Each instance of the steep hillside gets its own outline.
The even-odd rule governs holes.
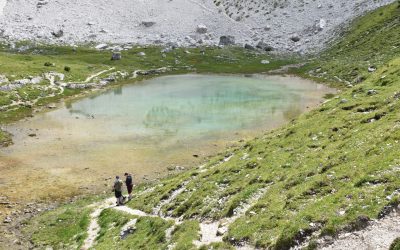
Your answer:
[[[86,208],[93,201],[82,201],[79,206],[70,205],[56,209],[30,221],[25,230],[30,235],[37,246],[48,245],[63,248],[73,245],[99,249],[119,249],[123,247],[157,249],[194,249],[198,245],[201,249],[258,248],[287,249],[301,243],[312,248],[332,242],[333,238],[341,232],[359,230],[368,226],[370,220],[387,216],[400,203],[400,143],[400,92],[400,53],[399,34],[400,2],[379,9],[355,21],[345,37],[318,58],[314,59],[297,73],[345,86],[340,94],[282,128],[275,130],[218,155],[203,165],[178,175],[136,188],[134,199],[123,207],[111,207],[112,200],[99,201]],[[397,235],[387,238],[387,248]]]
[[[242,44],[247,43],[255,46],[261,42],[268,45],[269,50],[305,52],[319,50],[349,21],[363,13],[394,1],[392,0],[331,1],[327,0],[306,1],[268,0],[263,1],[247,0],[179,0],[164,1],[156,0],[117,0],[113,1],[99,0],[94,2],[90,0],[14,0],[10,1],[0,0],[0,37],[6,40],[25,40],[64,44],[87,43],[94,42],[99,43],[138,44],[172,44],[189,46],[208,45],[217,45],[221,36],[233,36],[236,42]]]

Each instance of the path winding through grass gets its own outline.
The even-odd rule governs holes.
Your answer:
[[[115,198],[111,197],[99,202],[89,205],[89,207],[94,209],[90,216],[90,223],[87,232],[88,235],[81,249],[91,249],[95,244],[100,231],[100,226],[98,222],[99,217],[102,211],[106,209],[113,209],[131,215],[142,217],[156,217],[168,221],[172,221],[173,225],[167,229],[165,233],[167,241],[169,242],[168,249],[173,249],[175,243],[171,242],[173,233],[177,225],[183,224],[183,218],[175,218],[165,215],[161,208],[169,204],[180,194],[186,191],[188,181],[183,183],[179,188],[175,190],[166,198],[160,201],[158,205],[154,207],[151,214],[125,206],[117,206],[115,203]],[[224,218],[214,221],[203,221],[199,222],[200,229],[199,234],[199,239],[194,241],[193,244],[198,247],[215,243],[222,242],[225,234],[227,233],[229,225],[242,216],[246,214],[250,209],[266,192],[268,188],[261,188],[253,195],[248,199],[240,204],[234,211],[234,215],[228,218]],[[120,236],[123,240],[129,233],[129,229],[135,226],[137,219],[135,218],[126,223],[121,230]],[[233,155],[230,155],[221,162],[229,161]]]

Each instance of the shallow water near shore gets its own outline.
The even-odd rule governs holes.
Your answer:
[[[178,75],[161,77],[144,81],[138,84],[121,86],[71,103],[66,103],[56,110],[39,114],[34,117],[17,123],[7,128],[14,136],[15,145],[0,150],[0,196],[12,196],[20,200],[53,199],[102,190],[111,183],[113,176],[129,172],[133,173],[136,181],[166,175],[168,167],[183,166],[187,168],[199,164],[203,157],[220,152],[227,146],[241,139],[249,139],[269,129],[276,128],[321,102],[323,96],[334,91],[322,85],[298,78],[290,77],[255,75],[251,76],[213,75]]]

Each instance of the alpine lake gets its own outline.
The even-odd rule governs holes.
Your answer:
[[[61,103],[57,109],[38,113],[34,117],[9,125],[6,129],[13,134],[14,145],[0,150],[0,190],[6,195],[10,195],[19,200],[55,199],[87,193],[94,193],[110,189],[114,176],[129,172],[133,174],[135,182],[152,179],[195,166],[204,162],[204,158],[224,151],[226,147],[238,144],[239,140],[247,140],[284,124],[324,101],[323,96],[336,91],[325,86],[296,77],[257,75],[240,76],[232,75],[204,75],[190,74],[182,75],[164,76],[131,84],[120,86],[68,103]]]

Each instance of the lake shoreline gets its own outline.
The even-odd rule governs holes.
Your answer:
[[[19,124],[27,124],[22,126],[27,128],[20,130],[21,131],[17,130],[12,131],[15,135],[17,140],[21,140],[21,138],[26,138],[23,140],[27,140],[27,144],[29,141],[35,145],[38,140],[43,140],[43,132],[33,130],[31,125],[28,124],[30,124],[32,120],[37,120],[37,118],[36,117],[32,117],[28,119],[18,123]],[[213,155],[214,154],[206,153],[201,153],[194,151],[192,152],[187,152],[188,156],[189,155],[193,162],[189,164],[188,163],[183,166],[186,168],[195,164],[199,164],[200,163],[200,159],[204,159]],[[257,129],[258,132],[253,133],[253,135],[249,136],[244,135],[244,137],[241,136],[233,141],[229,142],[227,146],[236,144],[237,140],[241,140],[243,141],[252,138],[260,133],[264,133],[264,131],[268,131],[268,130],[277,128],[278,127],[282,125],[275,125],[265,130],[261,130]],[[140,180],[143,177],[149,178],[154,178],[158,177],[165,176],[165,173],[167,173],[170,171],[166,171],[164,174],[158,173],[153,173],[151,177],[147,174],[145,174],[149,176],[140,176]],[[105,92],[106,91],[110,91],[110,87],[108,90],[104,90],[99,92],[97,91],[93,94],[89,95],[89,99],[90,98],[92,98],[90,96],[98,96]],[[35,115],[40,116],[45,114],[49,111],[53,112],[57,110],[58,109],[52,109],[50,110],[45,110],[45,113],[38,113]],[[64,139],[57,137],[63,137],[59,134],[55,139],[61,140],[66,140],[69,135],[65,135]],[[226,147],[221,144],[221,146],[217,147],[220,149],[216,151],[212,149],[213,152],[218,152],[224,148]],[[8,152],[11,148],[15,148],[15,146],[13,146],[9,149],[6,149],[2,151],[4,152]],[[13,165],[16,166],[17,162],[10,162],[9,165]],[[91,171],[88,166],[87,166],[84,171],[84,172],[89,171]],[[83,122],[87,123],[86,120],[80,120],[76,121],[81,123]],[[192,154],[194,155],[198,155],[201,157],[197,158],[191,156]],[[10,125],[10,129],[11,127],[15,127],[17,123]],[[37,128],[43,125],[35,125],[33,128]],[[78,188],[74,193],[81,193]],[[82,100],[80,96],[77,100],[76,98],[75,101]],[[12,171],[15,175],[15,166]],[[138,85],[138,82],[135,82],[134,85]],[[83,190],[87,188],[82,187],[82,191]],[[55,156],[60,154],[56,153]],[[287,78],[288,81],[291,78]],[[94,122],[98,122],[96,119]],[[33,176],[29,177],[33,179]],[[106,176],[102,179],[107,178]],[[51,155],[51,153],[46,153]],[[187,159],[185,162],[190,159]],[[127,86],[131,86],[133,85],[129,85]],[[29,157],[26,159],[30,159]],[[79,184],[77,187],[80,186]],[[52,122],[49,123],[52,124]],[[20,147],[24,145],[19,146]],[[59,173],[62,174],[62,172]],[[295,78],[298,79],[300,78]],[[87,94],[86,97],[87,99]],[[21,143],[16,143],[19,144]],[[64,196],[63,194],[62,197]],[[70,196],[72,195],[67,195]]]

